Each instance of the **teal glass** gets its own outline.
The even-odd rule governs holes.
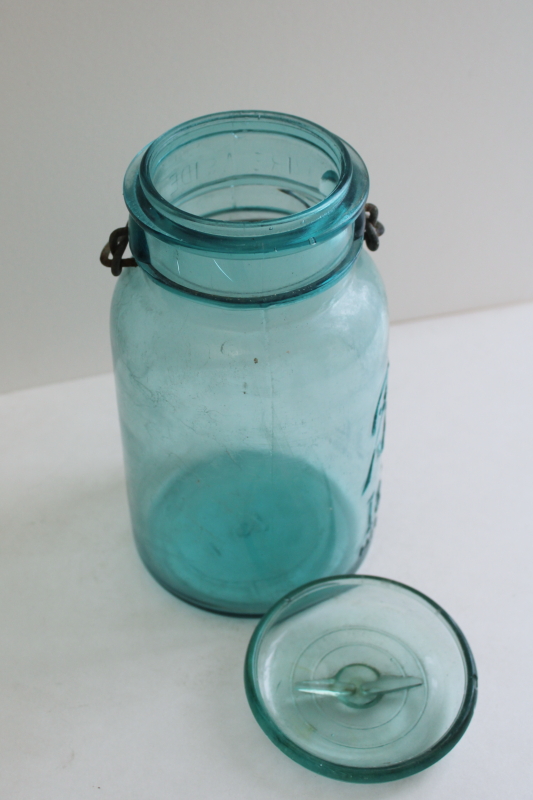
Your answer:
[[[388,328],[385,292],[372,260],[362,247],[368,175],[361,158],[344,142],[319,126],[292,116],[264,112],[232,112],[203,117],[173,128],[138,154],[127,171],[124,188],[131,250],[140,268],[125,269],[118,279],[112,305],[112,345],[132,524],[139,553],[150,572],[167,589],[187,601],[217,612],[259,616],[287,592],[310,580],[356,570],[368,547],[379,501],[379,462],[384,439]]]
[[[430,598],[403,584],[382,578],[356,575],[320,580],[301,587],[281,600],[262,618],[251,640],[245,661],[245,686],[250,707],[259,724],[276,746],[303,766],[328,777],[359,783],[386,782],[410,776],[434,764],[449,752],[463,736],[473,716],[477,698],[477,669],[467,639],[452,618]]]

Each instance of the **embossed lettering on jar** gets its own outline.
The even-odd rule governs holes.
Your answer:
[[[124,269],[117,282],[112,305],[112,342],[131,516],[137,546],[144,563],[159,582],[181,598],[215,611],[244,615],[260,615],[285,593],[310,580],[355,571],[365,554],[375,523],[380,491],[379,463],[384,437],[387,355],[387,311],[382,282],[363,244],[368,178],[364,163],[352,148],[325,129],[298,118],[274,113],[236,112],[207,116],[176,127],[144,149],[129,166],[125,181],[130,246],[138,267]]]

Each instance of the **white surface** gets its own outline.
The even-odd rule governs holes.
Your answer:
[[[532,587],[531,487],[533,471],[531,342],[533,338],[533,304],[396,326],[392,330],[390,398],[382,507],[375,539],[362,572],[399,579],[427,593],[448,610],[467,634],[478,663],[480,682],[478,707],[466,735],[446,758],[422,774],[389,785],[353,786],[314,775],[288,759],[263,734],[248,709],[242,682],[243,657],[255,622],[212,615],[182,603],[157,586],[139,562],[130,536],[112,379],[106,376],[5,395],[0,400],[4,450],[1,468],[2,527],[0,573],[2,652],[0,663],[0,796],[9,800],[169,800],[287,800],[335,798],[445,800],[455,796],[468,800],[530,800],[533,796]]]
[[[297,114],[320,123],[349,141],[363,156],[371,175],[371,200],[377,204],[387,232],[376,261],[385,279],[394,320],[533,299],[530,233],[533,211],[531,142],[533,138],[533,5],[530,0],[267,0],[90,0],[3,0],[0,32],[2,204],[0,246],[2,292],[0,296],[0,392],[110,371],[107,320],[113,280],[97,258],[111,230],[125,223],[127,217],[121,194],[122,178],[130,160],[140,148],[170,127],[198,115],[235,108],[261,108]]]

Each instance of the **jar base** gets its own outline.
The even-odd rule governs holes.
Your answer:
[[[156,574],[140,552],[138,551],[143,565],[152,578],[163,588],[179,600],[203,611],[229,617],[261,619],[272,607],[276,601],[272,604],[265,604],[262,608],[252,609],[248,607],[241,610],[217,605],[215,601],[202,600],[180,591]],[[371,539],[370,539],[353,567],[348,569],[341,573],[321,575],[314,578],[310,578],[308,582],[321,579],[355,576],[363,563],[366,557]],[[298,589],[300,585],[293,588]]]
[[[241,616],[260,616],[282,596],[297,587],[312,580],[353,571],[359,566],[367,546],[365,532],[358,523],[354,507],[327,475],[303,460],[291,456],[254,451],[240,451],[232,454],[222,453],[208,461],[198,462],[186,472],[171,477],[157,496],[137,544],[142,560],[156,580],[174,594],[190,603],[215,612]]]

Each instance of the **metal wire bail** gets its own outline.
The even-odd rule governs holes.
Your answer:
[[[374,251],[378,249],[379,245],[379,237],[386,231],[383,225],[378,219],[378,209],[373,203],[366,203],[365,206],[365,219],[366,217],[364,238],[367,246],[370,251]]]
[[[134,267],[138,265],[133,257],[124,259],[122,257],[128,245],[129,239],[128,225],[115,229],[110,235],[108,243],[104,247],[100,256],[100,262],[105,266],[110,268],[113,276],[120,276],[123,267]]]

